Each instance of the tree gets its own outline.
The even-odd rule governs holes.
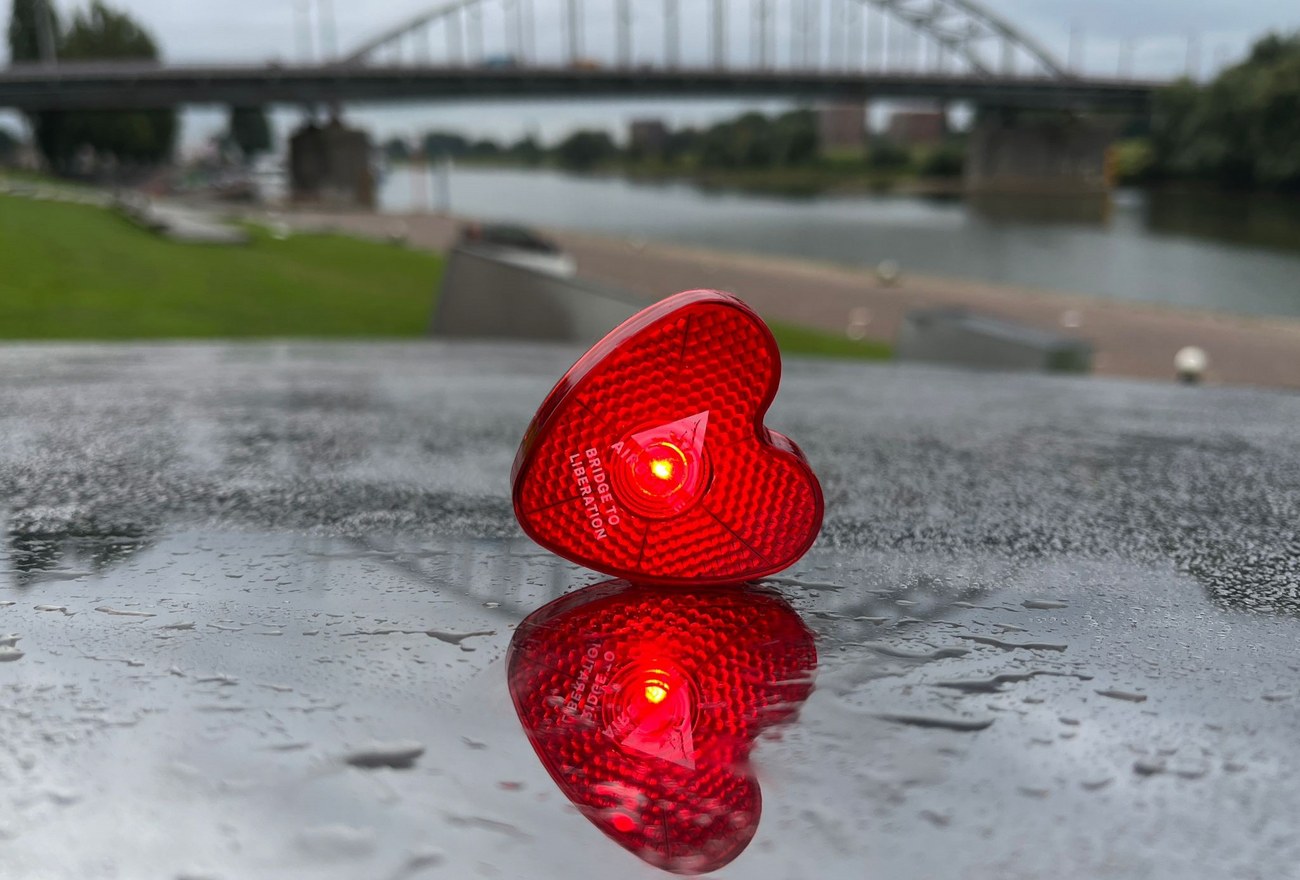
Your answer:
[[[883,171],[898,171],[907,168],[911,161],[911,155],[908,150],[886,139],[880,139],[873,143],[868,154],[868,163],[871,168]]]
[[[544,150],[534,137],[526,136],[510,146],[507,151],[510,158],[527,166],[535,166],[540,165],[544,157]]]
[[[568,136],[556,149],[556,159],[563,168],[579,171],[590,170],[598,165],[609,161],[617,155],[618,149],[607,132],[602,131],[580,130]]]
[[[61,32],[57,12],[50,0],[13,0],[8,36],[11,62],[29,62],[41,60],[47,53],[54,54],[59,50],[58,36]]]
[[[232,141],[237,145],[245,160],[251,162],[257,154],[269,151],[273,145],[271,129],[264,109],[260,107],[232,107],[230,111],[229,124],[229,134]]]
[[[737,118],[711,126],[702,137],[700,159],[703,166],[713,168],[765,168],[774,164],[776,152],[770,119],[760,113],[750,111]]]
[[[4,163],[10,161],[21,145],[21,141],[7,127],[0,127],[0,163]]]
[[[497,158],[502,152],[500,145],[494,141],[489,139],[483,139],[472,142],[468,147],[466,153],[470,158]]]
[[[426,133],[423,139],[423,151],[427,158],[433,159],[447,156],[455,158],[465,155],[471,146],[468,140],[465,136],[452,132],[433,131]]]
[[[700,139],[699,146],[701,165],[714,168],[762,168],[806,165],[816,158],[820,146],[815,117],[811,110],[799,109],[771,118],[754,111],[710,127]]]
[[[176,131],[175,111],[171,109],[133,111],[44,111],[32,114],[31,119],[37,146],[54,167],[63,169],[84,146],[127,162],[152,163],[164,160],[170,155]],[[157,45],[148,32],[128,15],[111,9],[97,0],[75,14],[66,32],[57,31],[58,23],[51,13],[52,32],[57,38],[59,59],[75,61],[110,59],[115,60],[156,60],[159,56]],[[39,31],[37,24],[44,0],[15,0],[9,31],[11,51],[15,60],[31,58],[34,45],[39,58]]]
[[[774,122],[772,128],[776,164],[787,166],[806,165],[817,157],[820,147],[820,141],[815,114],[810,109],[799,109],[782,114]]]
[[[670,131],[665,141],[662,153],[662,160],[667,164],[674,164],[683,160],[688,156],[699,152],[703,136],[699,130],[692,127]]]
[[[1185,80],[1160,91],[1156,97],[1151,130],[1154,171],[1165,176],[1205,178],[1227,186],[1300,189],[1300,32],[1286,36],[1270,34],[1258,41],[1245,61],[1220,73],[1213,82],[1203,87]]]
[[[383,145],[382,149],[387,159],[392,162],[399,163],[408,161],[411,157],[411,147],[405,139],[398,137],[393,137],[386,141]]]

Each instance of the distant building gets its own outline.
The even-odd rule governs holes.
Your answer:
[[[665,150],[670,132],[663,121],[658,119],[638,119],[631,122],[629,129],[629,148],[632,152],[644,155],[661,155]]]
[[[861,102],[856,103],[827,105],[817,108],[816,116],[819,141],[822,152],[859,151],[865,146],[866,116],[866,104]]]
[[[896,144],[914,146],[932,146],[942,142],[947,134],[946,114],[942,111],[896,111],[891,115],[887,130],[888,139]]]

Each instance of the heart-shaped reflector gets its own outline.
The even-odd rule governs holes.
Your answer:
[[[760,789],[746,762],[755,736],[770,725],[790,719],[810,693],[817,660],[812,634],[782,598],[761,588],[709,586],[665,589],[612,581],[589,587],[550,603],[521,622],[511,642],[507,662],[510,694],[523,726],[539,758],[564,794],[603,832],[647,862],[677,873],[699,873],[725,866],[745,849],[757,829],[761,808]]]
[[[738,582],[764,576],[788,567],[809,549],[820,527],[824,507],[819,484],[799,449],[786,437],[764,427],[763,418],[780,382],[780,359],[776,342],[762,320],[738,298],[715,291],[688,291],[663,300],[620,325],[579,360],[552,390],[527,430],[515,461],[512,475],[514,512],[525,531],[543,546],[582,565],[618,576],[661,583]]]

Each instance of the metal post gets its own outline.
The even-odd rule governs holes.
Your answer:
[[[828,61],[831,69],[840,70],[844,67],[845,48],[847,39],[846,21],[847,13],[843,0],[831,0],[830,14],[828,22],[829,29],[828,42]]]
[[[759,68],[766,70],[770,65],[770,40],[771,10],[770,6],[771,0],[759,0]]]
[[[443,19],[446,34],[448,57],[448,64],[464,64],[463,49],[463,38],[459,8],[449,12]]]
[[[502,21],[503,27],[503,36],[508,53],[522,60],[522,34],[520,16],[521,0],[504,0]]]
[[[799,68],[803,67],[804,58],[803,54],[806,47],[806,0],[793,0],[790,7],[791,23],[791,39],[790,62],[792,68]]]
[[[579,0],[567,0],[566,8],[567,12],[566,38],[569,60],[571,64],[579,60],[583,52],[582,39],[582,28],[581,13],[579,7]]]
[[[337,37],[337,31],[335,23],[334,4],[333,0],[319,0],[318,9],[321,54],[324,61],[332,61],[338,56]]]
[[[680,38],[677,0],[664,0],[664,32],[665,48],[664,59],[665,67],[674,68],[678,66],[679,58],[679,46]]]
[[[299,46],[300,60],[305,63],[312,62],[314,54],[313,37],[311,22],[311,0],[297,0],[297,7],[299,14]]]
[[[1121,42],[1118,67],[1118,76],[1121,78],[1129,78],[1132,74],[1133,46],[1132,39]]]
[[[845,23],[846,36],[845,57],[845,70],[857,70],[862,60],[862,8],[856,0],[846,0],[847,19]]]
[[[629,68],[633,67],[632,59],[631,14],[630,0],[617,0],[618,4],[617,11],[617,23],[618,31],[617,35],[618,57],[620,67]]]
[[[521,0],[522,4],[521,21],[521,50],[525,56],[535,62],[538,56],[537,49],[535,15],[535,6],[533,0]]]
[[[880,56],[880,46],[881,14],[871,6],[865,10],[865,30],[866,56],[863,64],[868,71],[877,66]]]
[[[1070,34],[1067,65],[1069,70],[1073,73],[1079,74],[1082,62],[1082,45],[1083,39],[1081,27],[1077,24],[1073,24],[1070,29]]]
[[[713,0],[713,67],[720,69],[726,67],[726,39],[725,0]]]
[[[886,16],[882,12],[880,18],[880,25],[882,33],[882,60],[883,66],[881,71],[888,71],[896,66],[897,44],[895,32],[897,28],[897,23]]]
[[[468,7],[468,26],[469,50],[475,60],[481,61],[484,54],[484,37],[482,7],[480,3]]]
[[[821,67],[820,63],[822,48],[820,21],[820,14],[821,0],[803,0],[806,9],[805,44],[805,66],[811,68]]]
[[[422,60],[427,64],[432,64],[432,56],[429,33],[431,26],[427,23],[419,29],[419,34],[421,39],[420,46]]]
[[[582,6],[582,0],[576,0],[577,8],[577,13],[575,37],[577,49],[579,56],[585,55],[585,18]]]
[[[1195,32],[1190,32],[1188,38],[1186,68],[1186,76],[1194,82],[1199,80],[1200,76],[1200,44],[1199,35]]]
[[[1015,61],[1014,52],[1014,45],[1009,35],[1002,34],[1002,70],[1003,74],[1009,76],[1014,74]]]

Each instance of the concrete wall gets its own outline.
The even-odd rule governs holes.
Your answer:
[[[977,124],[970,135],[966,165],[965,187],[971,193],[1074,195],[1108,192],[1112,184],[1108,176],[1107,153],[1115,134],[1109,127],[1083,122],[1047,121],[985,120]]]
[[[445,270],[430,327],[430,335],[452,337],[499,337],[593,343],[648,303],[623,291],[575,278],[560,277],[502,262],[474,249],[462,246],[452,250]]]
[[[936,308],[910,311],[900,328],[895,355],[900,360],[936,362],[980,368],[1018,371],[1091,372],[1092,347],[1083,340],[960,309]]]
[[[336,119],[322,126],[311,122],[297,130],[290,139],[289,162],[291,197],[296,202],[317,203],[330,206],[373,208],[375,203],[375,182],[371,167],[371,147],[369,137],[364,131],[348,128]]]

